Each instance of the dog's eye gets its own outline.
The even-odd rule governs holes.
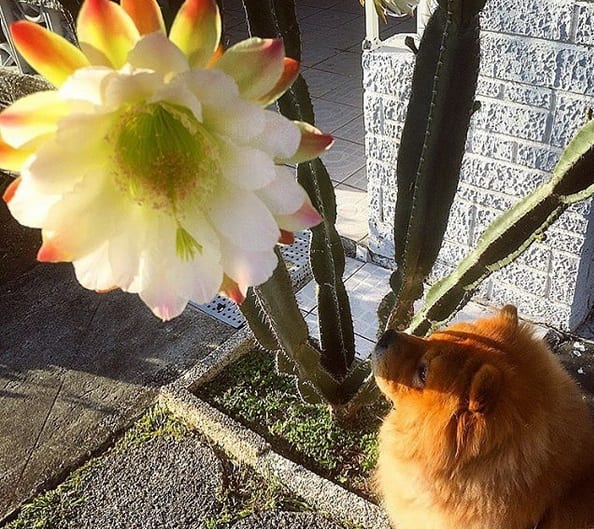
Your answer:
[[[416,375],[418,383],[420,387],[425,387],[428,371],[428,367],[426,363],[423,362],[418,366]]]

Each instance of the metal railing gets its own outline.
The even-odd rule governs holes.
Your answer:
[[[375,9],[373,0],[366,0],[365,5],[366,37],[364,44],[364,49],[371,50],[375,49],[383,45],[385,41],[381,40],[380,35],[379,18]],[[416,8],[417,26],[417,37],[420,38],[431,14],[436,5],[437,0],[421,0]]]
[[[5,67],[16,66],[23,73],[34,73],[34,71],[16,50],[8,29],[11,24],[18,20],[28,20],[39,24],[64,37],[71,42],[76,41],[72,16],[62,7],[61,3],[55,0],[0,0],[0,66]]]

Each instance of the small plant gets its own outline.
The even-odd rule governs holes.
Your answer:
[[[349,424],[340,424],[334,421],[324,405],[315,405],[304,403],[296,390],[292,377],[277,373],[274,359],[271,354],[258,350],[253,350],[230,366],[212,381],[198,389],[198,395],[259,433],[281,452],[290,454],[292,458],[317,472],[366,496],[374,496],[369,481],[377,456],[377,431],[388,406],[383,399],[379,399]]]

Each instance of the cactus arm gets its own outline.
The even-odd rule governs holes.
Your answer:
[[[324,357],[324,365],[339,376],[345,375],[354,358],[354,334],[349,299],[342,278],[345,266],[345,256],[340,238],[335,228],[336,214],[335,196],[330,178],[322,162],[318,159],[300,165],[298,169],[298,180],[308,193],[314,205],[323,216],[323,223],[311,229],[310,261],[313,274],[317,284],[318,314],[320,326],[320,339]]]
[[[344,250],[335,226],[336,216],[336,206],[334,190],[328,173],[321,161],[318,159],[298,165],[298,180],[308,194],[314,207],[325,217],[321,224],[312,229],[312,239],[310,249],[310,261],[314,278],[318,284],[317,292],[319,325],[323,364],[330,372],[340,377],[346,373],[354,358],[354,333],[348,296],[342,279],[345,263]],[[294,2],[285,0],[243,0],[250,23],[250,31],[266,37],[283,35],[287,53],[296,60],[300,60],[300,34],[295,12]],[[305,82],[300,75],[295,83],[278,102],[281,113],[291,119],[315,123],[312,102]]]
[[[296,15],[294,2],[283,0],[273,0],[274,6],[274,13],[276,16],[277,24],[284,41],[286,54],[290,57],[296,60],[301,60],[301,44],[299,24]]]
[[[445,321],[470,298],[475,287],[489,275],[511,262],[533,242],[542,237],[544,232],[561,214],[570,204],[590,197],[594,192],[594,122],[591,121],[580,129],[563,153],[549,182],[541,186],[504,213],[489,226],[480,238],[476,247],[458,266],[452,273],[434,284],[428,291],[424,307],[415,315],[407,331],[419,335],[426,334]]]
[[[460,0],[443,0],[428,22],[416,58],[412,91],[402,135],[397,164],[397,180],[398,190],[394,221],[395,258],[397,267],[390,281],[396,300],[388,325],[405,324],[411,319],[413,302],[422,295],[424,281],[430,272],[440,249],[450,210],[457,188],[467,132],[474,103],[474,97],[479,66],[479,28],[478,13],[484,4],[484,0],[477,0],[471,3]],[[386,299],[385,306],[391,304]]]
[[[287,269],[282,263],[282,256],[277,247],[275,251],[279,259],[279,263],[271,278],[265,283],[253,289],[259,304],[267,315],[270,323],[270,328],[285,355],[292,360],[295,365],[295,372],[301,384],[306,384],[317,392],[326,402],[337,403],[341,401],[341,395],[339,389],[339,384],[322,366],[320,353],[309,342],[309,332],[305,321],[297,305],[290,278]]]
[[[261,346],[267,350],[272,351],[280,349],[280,345],[277,340],[271,329],[271,324],[269,318],[260,304],[258,298],[254,292],[253,288],[249,288],[245,300],[238,306],[246,320],[256,339]]]

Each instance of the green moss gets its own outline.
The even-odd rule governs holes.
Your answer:
[[[231,366],[209,384],[199,389],[200,396],[264,436],[276,448],[298,462],[325,476],[367,496],[372,495],[368,481],[377,458],[377,431],[385,411],[385,403],[379,402],[347,426],[336,422],[325,405],[306,405],[299,397],[293,378],[277,374],[273,358],[268,354],[257,350],[250,353]]]

